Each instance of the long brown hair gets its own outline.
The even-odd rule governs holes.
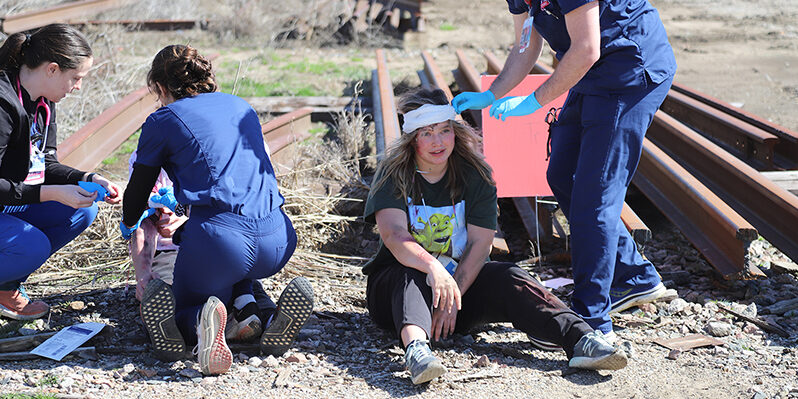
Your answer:
[[[202,93],[209,93],[217,90],[217,85],[210,61],[199,53],[195,48],[185,45],[171,45],[162,49],[155,57],[147,77],[147,84],[152,89],[157,88],[156,83],[160,84],[175,100],[196,95]]]
[[[420,195],[420,185],[414,184],[416,175],[415,154],[414,146],[418,130],[410,133],[404,133],[396,140],[387,147],[385,157],[379,164],[376,174],[379,178],[372,186],[372,193],[376,191],[385,184],[388,179],[392,179],[395,189],[394,195],[405,200],[408,196],[416,198]],[[490,184],[495,185],[492,175],[492,169],[484,160],[484,156],[477,151],[480,139],[474,129],[460,121],[451,121],[453,130],[455,134],[455,143],[453,151],[447,161],[448,178],[446,184],[451,200],[455,201],[462,195],[465,182],[465,165],[470,165],[476,169],[484,180]],[[441,89],[430,90],[421,88],[407,93],[401,96],[398,101],[398,109],[403,115],[426,104],[441,105],[449,104],[445,94]]]
[[[74,27],[64,24],[52,24],[42,27],[31,34],[17,33],[10,35],[0,48],[0,70],[19,70],[23,65],[33,69],[46,62],[55,62],[61,70],[75,69],[87,58],[92,57],[93,53],[84,35]]]

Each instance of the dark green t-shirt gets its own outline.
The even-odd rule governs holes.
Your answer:
[[[464,191],[461,198],[451,201],[446,184],[449,172],[439,181],[433,184],[429,183],[419,175],[417,179],[421,186],[422,197],[404,199],[397,197],[393,181],[389,178],[379,190],[370,191],[365,207],[364,217],[367,222],[375,223],[375,213],[381,209],[394,208],[404,211],[408,216],[408,230],[417,242],[435,256],[443,254],[459,261],[467,241],[466,226],[470,224],[489,229],[495,229],[497,224],[497,202],[496,187],[486,182],[475,168],[469,165],[464,168]],[[381,242],[377,253],[363,268],[363,273],[368,274],[385,264],[397,262],[392,253]],[[378,181],[379,176],[375,176],[374,181]]]

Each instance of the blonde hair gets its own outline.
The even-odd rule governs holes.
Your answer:
[[[376,174],[379,178],[372,184],[372,192],[376,192],[385,184],[388,179],[392,179],[395,188],[394,195],[405,200],[409,197],[417,198],[420,194],[420,186],[415,183],[416,179],[415,149],[414,145],[419,129],[413,132],[403,134],[386,148],[385,156],[378,166]],[[465,165],[471,165],[478,171],[482,178],[490,184],[495,185],[492,175],[492,170],[477,149],[481,140],[474,129],[460,121],[450,121],[455,135],[455,143],[453,151],[447,161],[448,178],[445,184],[449,191],[450,198],[453,202],[462,195],[465,182]],[[398,109],[403,114],[418,108],[425,104],[442,105],[449,104],[445,94],[442,90],[419,89],[402,95],[399,99]]]

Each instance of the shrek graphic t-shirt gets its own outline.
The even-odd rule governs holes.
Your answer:
[[[383,186],[370,192],[366,203],[364,215],[367,222],[375,223],[375,213],[381,209],[394,208],[405,211],[407,215],[408,230],[416,241],[431,254],[442,259],[451,258],[458,262],[467,243],[467,224],[495,230],[497,222],[496,188],[484,180],[476,169],[467,165],[463,169],[463,192],[460,198],[451,200],[447,186],[448,171],[441,180],[435,183],[429,183],[420,174],[416,176],[416,182],[420,185],[421,193],[417,198],[400,198],[400,194],[393,184],[393,180],[389,178]],[[378,253],[362,268],[365,275],[386,264],[398,262],[381,241]],[[381,176],[375,176],[374,182],[379,180]]]

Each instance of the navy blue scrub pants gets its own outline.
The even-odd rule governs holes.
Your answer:
[[[656,111],[664,99],[672,83],[672,78],[656,85],[648,78],[648,87],[631,93],[590,95],[570,91],[557,121],[552,128],[550,163],[547,172],[547,180],[570,225],[573,276],[575,281],[572,308],[594,328],[605,333],[612,331],[612,324],[608,314],[611,304],[611,291],[616,295],[650,289],[662,281],[653,265],[639,254],[632,238],[622,223],[620,216],[626,192],[640,159],[643,139]]]
[[[28,205],[25,211],[0,215],[0,290],[13,290],[31,274],[36,270],[54,253],[76,237],[87,228],[94,220],[98,211],[97,203],[85,208],[76,209],[54,201]]]
[[[192,345],[197,341],[196,327],[200,310],[210,296],[216,296],[230,308],[234,298],[246,294],[252,295],[252,280],[266,278],[279,272],[290,258],[296,247],[297,237],[292,224],[281,208],[263,218],[257,219],[220,211],[207,207],[192,207],[190,217],[178,237],[180,247],[175,264],[174,279],[172,288],[176,299],[176,321],[187,344]]]

